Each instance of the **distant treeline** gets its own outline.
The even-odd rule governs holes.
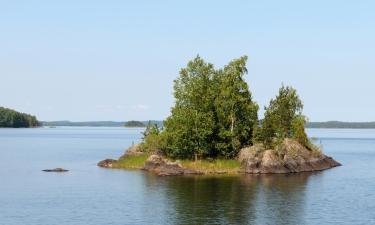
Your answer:
[[[125,127],[144,127],[147,125],[143,122],[141,121],[137,121],[131,120],[133,121],[129,121],[124,124]]]
[[[375,122],[347,122],[333,121],[330,121],[326,122],[309,122],[306,124],[306,128],[340,128],[345,129],[343,128],[352,129],[375,129]]]
[[[149,121],[94,121],[82,122],[60,121],[45,121],[41,122],[43,126],[82,126],[105,127],[144,127],[148,125]],[[375,129],[375,122],[349,122],[331,121],[326,122],[309,122],[306,124],[306,128],[326,128],[359,129]],[[164,126],[163,125],[163,121],[159,120],[151,120],[151,124],[156,124],[160,127]]]
[[[36,117],[25,113],[18,112],[14,110],[2,107],[0,107],[0,127],[19,128],[36,127],[40,126],[40,124]]]
[[[157,124],[160,128],[163,124],[163,121],[160,121],[152,120],[150,121],[93,121],[81,122],[61,121],[43,121],[42,124],[44,126],[82,126],[103,127],[121,127],[125,126],[128,127],[143,127],[147,126],[149,123],[153,124]]]

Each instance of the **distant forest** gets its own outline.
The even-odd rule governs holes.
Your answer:
[[[82,122],[60,121],[48,121],[50,122],[43,121],[42,124],[44,126],[83,126],[104,127],[143,127],[148,125],[149,121],[118,121],[120,122],[112,121],[94,121]],[[375,129],[375,122],[351,122],[331,121],[326,122],[307,122],[306,128],[336,128],[341,129],[339,128],[346,129]],[[163,125],[163,121],[159,120],[151,120],[151,124],[156,124],[160,127],[164,126]],[[138,126],[131,126],[130,122],[137,122]],[[138,122],[142,123],[144,125],[141,126]]]
[[[21,128],[36,127],[40,126],[40,122],[35,118],[37,117],[24,113],[18,112],[14,110],[2,107],[0,107],[0,127],[15,128]]]
[[[146,124],[144,122],[140,121],[135,121],[134,120],[126,122],[124,126],[127,127],[146,127]]]
[[[123,126],[130,127],[143,127],[147,126],[149,123],[153,124],[157,124],[160,128],[163,124],[163,121],[149,120],[151,121],[93,121],[81,122],[61,121],[42,121],[42,125],[45,126],[82,126],[103,127],[125,127]]]

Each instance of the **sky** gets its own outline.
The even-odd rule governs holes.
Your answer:
[[[0,106],[11,108],[35,115],[42,121],[63,120],[79,121],[110,120],[114,121],[164,119],[168,116],[173,105],[173,81],[178,75],[179,70],[198,54],[219,68],[235,58],[245,55],[249,57],[247,79],[254,99],[260,106],[259,117],[263,116],[263,109],[276,94],[281,84],[290,85],[297,89],[304,104],[304,114],[312,121],[338,120],[343,121],[375,121],[375,1],[316,0],[312,1],[289,0],[243,1],[198,0],[178,1],[97,1],[93,0],[35,1],[0,0]]]

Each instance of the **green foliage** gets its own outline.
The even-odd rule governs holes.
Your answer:
[[[162,148],[162,138],[160,134],[161,130],[158,126],[157,124],[152,124],[149,122],[148,126],[147,126],[145,131],[143,132],[143,136],[141,145],[140,146],[143,152],[152,153],[159,152]]]
[[[207,155],[213,155],[213,131],[215,126],[214,109],[214,94],[212,85],[212,81],[215,71],[212,64],[207,63],[198,56],[193,60],[188,63],[187,67],[180,71],[180,77],[174,81],[174,94],[176,102],[171,111],[172,115],[165,120],[165,130],[163,135],[165,139],[165,152],[168,156],[180,158],[192,158],[196,155],[202,156]]]
[[[257,116],[258,106],[252,99],[252,95],[243,77],[247,72],[246,64],[247,58],[246,56],[231,61],[221,69],[215,69],[213,65],[206,62],[198,56],[188,63],[186,68],[181,69],[180,75],[174,82],[174,89],[175,105],[171,110],[171,114],[166,120],[162,131],[156,126],[149,125],[145,132],[142,147],[147,152],[153,152],[161,150],[167,157],[183,159],[235,158],[241,148],[252,145],[256,142],[262,142],[266,148],[275,148],[286,138],[294,138],[306,146],[310,144],[304,129],[306,119],[302,115],[303,105],[294,88],[282,86],[276,98],[271,100],[269,106],[265,108],[265,117],[260,123]]]
[[[280,143],[283,139],[288,138],[294,138],[296,139],[306,146],[308,142],[308,139],[306,134],[304,128],[306,121],[305,117],[302,114],[303,105],[297,94],[296,90],[291,87],[282,86],[279,90],[279,92],[275,99],[271,99],[269,106],[265,108],[265,114],[264,118],[261,123],[261,128],[258,128],[256,135],[256,141],[262,141],[266,148],[273,148]]]
[[[145,127],[145,124],[143,122],[139,121],[134,121],[134,120],[132,121],[127,121],[124,126],[127,127]]]
[[[36,117],[23,113],[18,112],[14,110],[2,107],[0,107],[0,127],[10,127],[14,128],[29,127],[35,127],[40,126],[40,124]]]
[[[264,144],[265,148],[270,149],[274,148],[277,144],[275,141],[276,134],[276,130],[274,127],[273,118],[268,111],[265,111],[265,117],[261,122],[261,126],[256,128],[254,134],[254,142],[261,142]]]
[[[300,115],[301,116],[297,116],[292,122],[292,137],[298,141],[298,142],[307,147],[310,143],[310,141],[305,131],[306,118],[304,116]]]
[[[215,143],[218,153],[223,156],[230,158],[235,157],[241,148],[252,144],[252,135],[258,120],[257,115],[258,105],[252,101],[252,97],[247,84],[242,77],[247,73],[246,62],[248,57],[244,56],[232,61],[221,70],[217,71],[214,78],[215,92],[216,90],[217,95],[215,99],[215,110],[217,117],[217,122],[218,138]]]
[[[175,105],[172,109],[172,114],[165,122],[165,130],[162,135],[165,141],[165,152],[168,156],[176,158],[193,158],[197,156],[202,158],[223,156],[221,157],[231,158],[235,157],[241,148],[252,143],[252,138],[253,130],[257,122],[257,114],[258,106],[253,102],[248,86],[243,77],[247,72],[246,66],[247,56],[232,61],[222,69],[216,71],[212,64],[206,62],[198,56],[193,60],[188,63],[187,67],[180,71],[180,76],[175,82],[174,89],[174,93],[176,101]]]

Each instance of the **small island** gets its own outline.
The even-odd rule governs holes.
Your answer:
[[[35,118],[37,117],[24,113],[18,112],[14,110],[8,108],[0,107],[0,127],[5,128],[25,128],[38,127],[42,124]]]
[[[234,60],[218,70],[210,63],[205,62],[199,55],[188,63],[186,68],[181,69],[180,75],[174,82],[174,89],[175,105],[171,110],[171,114],[164,122],[162,127],[149,124],[143,134],[143,139],[141,143],[130,147],[118,160],[108,159],[99,162],[98,166],[109,168],[141,169],[152,172],[162,176],[175,175],[210,174],[234,174],[240,173],[259,174],[292,173],[324,170],[341,165],[338,162],[322,153],[322,147],[314,144],[308,137],[305,131],[307,119],[302,113],[303,109],[303,104],[294,88],[282,85],[277,96],[265,107],[263,119],[258,118],[259,105],[253,100],[249,87],[243,77],[247,72],[246,64],[247,60],[246,56]]]
[[[128,121],[123,125],[126,127],[146,127],[146,126],[143,122],[139,121],[130,120],[132,121]]]

